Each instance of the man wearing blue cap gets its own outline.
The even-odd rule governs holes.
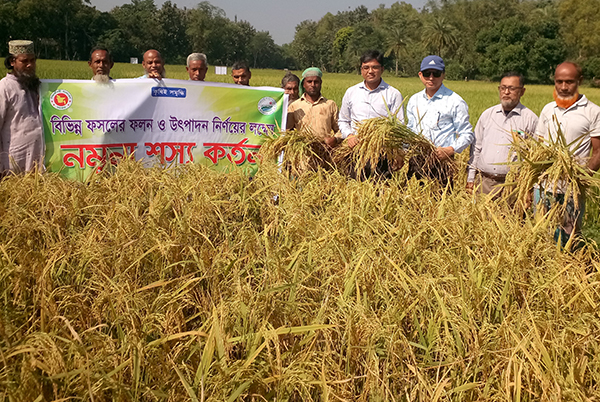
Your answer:
[[[417,93],[410,98],[407,108],[408,127],[416,133],[420,133],[432,142],[437,148],[436,153],[440,160],[447,160],[466,149],[475,139],[472,126],[469,121],[468,107],[465,101],[458,95],[443,85],[443,81],[445,77],[445,64],[440,56],[431,55],[423,58],[418,75],[425,87],[423,91]]]
[[[323,97],[321,93],[322,81],[322,71],[314,66],[304,71],[300,83],[300,89],[301,97],[288,107],[287,130],[298,129],[307,129],[311,130],[313,134],[320,138],[331,147],[335,146],[338,142],[335,134],[339,131],[338,122],[338,109],[336,103]]]

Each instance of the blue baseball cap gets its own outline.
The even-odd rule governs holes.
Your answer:
[[[442,58],[436,55],[429,55],[422,60],[420,68],[420,71],[431,70],[436,70],[445,71],[445,64]]]

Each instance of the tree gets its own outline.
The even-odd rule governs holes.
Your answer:
[[[386,42],[385,40],[386,50],[384,56],[388,57],[392,54],[394,54],[395,64],[395,71],[396,77],[398,74],[398,66],[401,52],[406,46],[406,41],[404,32],[401,28],[397,27],[393,27],[387,31]]]
[[[442,57],[454,50],[458,43],[457,36],[457,31],[455,27],[447,21],[446,17],[438,16],[434,16],[432,21],[425,25],[422,36],[425,44],[429,49],[433,50],[434,53]]]

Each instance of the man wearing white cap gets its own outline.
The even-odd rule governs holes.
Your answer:
[[[5,66],[9,71],[6,77],[0,80],[0,175],[5,175],[10,172],[18,173],[30,171],[38,168],[43,169],[44,155],[44,142],[41,118],[38,105],[40,80],[36,75],[36,58],[32,41],[17,40],[9,42],[9,54],[5,60]]]
[[[321,139],[330,146],[335,146],[338,141],[335,135],[339,130],[338,123],[338,109],[336,103],[323,97],[321,93],[322,83],[322,74],[321,70],[315,67],[307,68],[303,73],[300,85],[302,91],[300,99],[290,105],[288,109],[288,115],[286,128],[288,130],[305,128],[311,130],[313,134]]]

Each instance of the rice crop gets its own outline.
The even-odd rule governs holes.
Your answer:
[[[272,161],[278,160],[283,168],[294,176],[300,175],[309,171],[316,171],[319,167],[328,169],[334,167],[331,150],[325,143],[322,138],[318,137],[307,126],[297,130],[292,130],[281,133],[274,133],[264,136],[265,140],[260,149],[260,154],[265,160]]]
[[[573,199],[575,208],[579,207],[580,195],[585,194],[589,187],[600,187],[600,179],[594,177],[593,173],[583,165],[581,159],[573,153],[579,146],[583,138],[576,140],[572,143],[568,143],[559,124],[555,121],[557,132],[546,139],[542,138],[527,137],[523,138],[513,132],[512,148],[515,152],[517,161],[511,163],[513,167],[507,178],[507,185],[515,187],[510,196],[516,196],[524,205],[534,185],[541,185],[545,191],[555,194],[559,192],[564,195],[565,199]],[[563,214],[567,206],[565,202],[560,208]]]
[[[265,161],[252,181],[239,172],[217,173],[199,165],[145,169],[135,161],[125,160],[111,173],[98,174],[85,183],[67,181],[54,174],[9,177],[0,181],[0,396],[7,401],[87,400],[92,401],[470,401],[591,401],[600,398],[599,257],[592,246],[570,254],[561,252],[548,235],[550,220],[525,221],[500,205],[483,199],[476,202],[463,191],[441,192],[432,182],[421,182],[398,175],[386,182],[348,180],[336,172],[307,172],[291,181]]]

